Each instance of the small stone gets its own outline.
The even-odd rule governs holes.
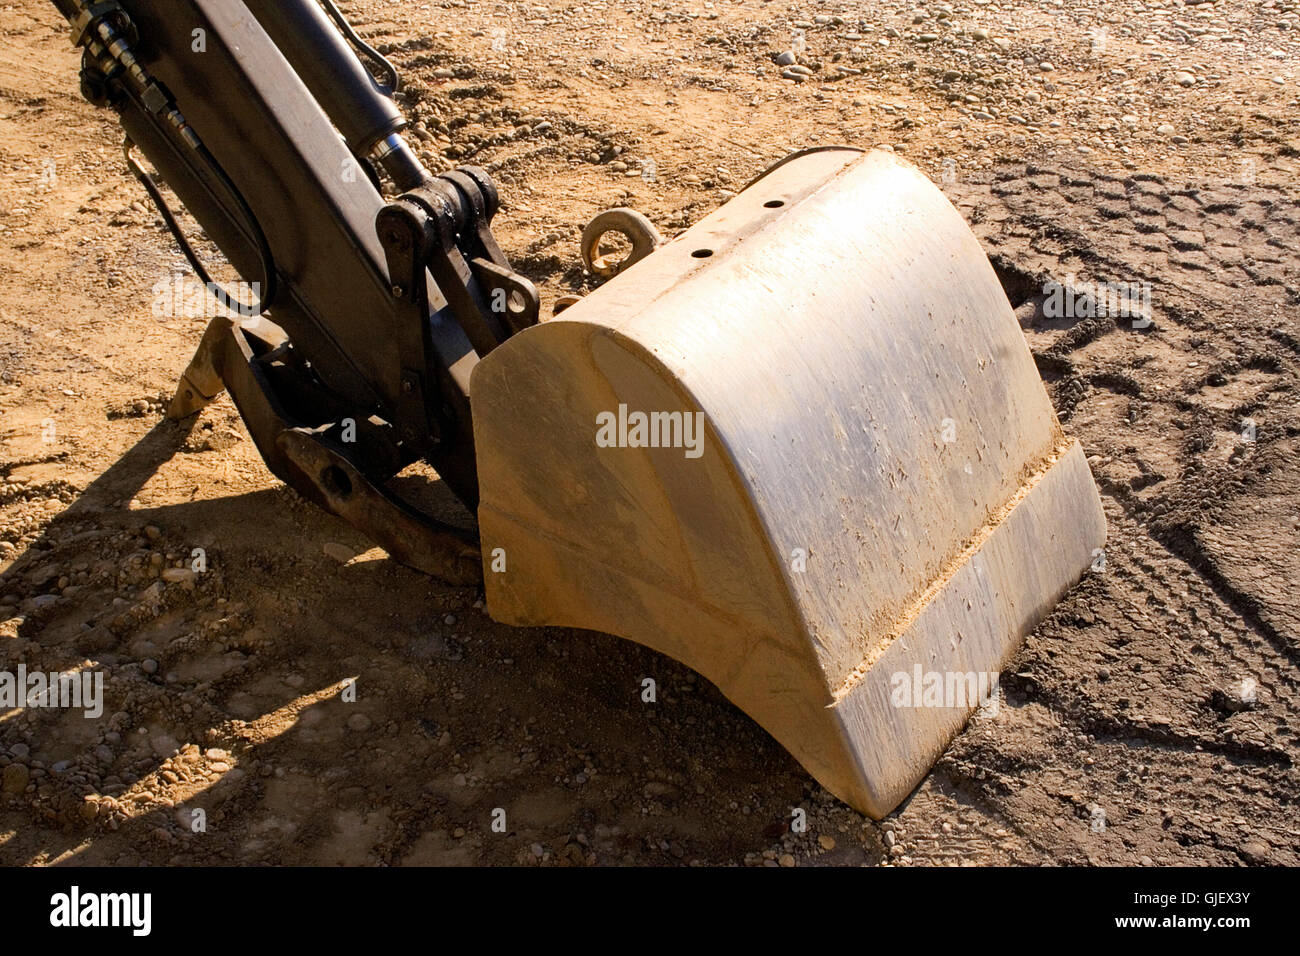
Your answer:
[[[1050,62],[1044,61],[1039,63],[1039,70],[1043,72],[1052,72],[1054,69],[1054,65]]]
[[[1240,848],[1240,854],[1253,864],[1259,866],[1269,865],[1270,861],[1271,846],[1257,839],[1244,841]]]
[[[795,54],[791,51],[786,51],[779,54],[774,61],[777,66],[790,66],[797,62]]]
[[[1165,123],[1158,126],[1156,130],[1158,134],[1167,136],[1174,134],[1176,131],[1175,126]]]
[[[371,728],[372,722],[370,718],[364,713],[355,713],[347,720],[347,725],[352,731],[363,732]]]
[[[823,850],[828,851],[833,850],[836,845],[836,840],[828,835],[824,834],[819,836],[818,840],[819,844]]]
[[[159,665],[157,661],[152,659],[146,659],[141,663],[141,667],[144,673],[152,675],[157,673],[159,669]]]
[[[1196,85],[1197,79],[1195,75],[1186,71],[1181,71],[1174,75],[1174,82],[1183,87],[1191,87]]]
[[[457,622],[457,617],[453,614],[447,614],[443,620],[444,625],[449,627],[454,626]]]
[[[150,525],[144,528],[146,537],[151,541],[156,541],[160,539],[162,534],[161,530],[158,526]]]
[[[161,577],[165,582],[172,583],[189,584],[193,582],[196,577],[196,573],[191,568],[167,568],[162,571]]]
[[[4,793],[17,795],[24,792],[28,784],[30,777],[29,769],[23,764],[14,763],[4,768],[3,775],[0,779],[0,788]]]
[[[323,545],[322,551],[328,556],[342,563],[346,563],[356,556],[355,552],[347,546],[336,542],[328,542]]]
[[[794,856],[788,853],[781,855],[779,858],[779,867],[790,868],[797,866]]]

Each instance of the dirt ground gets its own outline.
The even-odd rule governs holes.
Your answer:
[[[489,620],[477,592],[447,588],[391,561],[346,526],[302,503],[267,473],[228,398],[182,427],[160,414],[205,322],[152,314],[153,287],[185,266],[122,160],[114,119],[80,100],[68,33],[50,3],[15,0],[0,10],[0,671],[92,669],[106,674],[104,717],[47,709],[0,712],[0,862],[11,864],[477,864],[603,865],[1300,864],[1300,610],[1300,404],[1299,14],[1296,0],[969,2],[560,2],[553,4],[355,0],[343,8],[408,77],[407,108],[429,165],[486,165],[505,198],[495,231],[514,263],[552,299],[588,287],[576,253],[580,227],[602,208],[630,204],[673,235],[790,150],[816,144],[888,145],[929,172],[970,220],[998,267],[1064,425],[1083,442],[1101,488],[1110,532],[1104,560],[1028,639],[1004,681],[1006,707],[969,725],[901,809],[878,824],[841,805],[713,687],[672,661],[612,636],[566,630],[511,630]],[[1153,324],[1144,329],[1112,318],[1047,319],[1035,299],[1048,281],[1150,283]],[[193,579],[175,570],[198,547],[209,569]],[[807,832],[790,832],[793,807],[807,810]],[[645,676],[661,688],[655,705],[640,700]],[[491,830],[494,808],[506,810],[507,833]]]

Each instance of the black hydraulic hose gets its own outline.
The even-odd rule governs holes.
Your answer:
[[[193,147],[201,160],[221,182],[224,189],[236,204],[257,249],[263,281],[258,287],[258,298],[254,303],[246,304],[232,296],[211,278],[156,185],[131,154],[135,144],[128,137],[124,142],[124,152],[128,166],[145,189],[182,252],[200,279],[223,307],[244,317],[260,316],[270,307],[277,290],[277,277],[273,254],[269,243],[253,211],[228,175],[201,141]]]
[[[227,310],[248,317],[260,315],[268,309],[276,294],[277,276],[272,250],[255,214],[236,185],[188,123],[162,87],[149,75],[135,54],[124,32],[131,24],[117,3],[90,4],[89,0],[56,0],[56,5],[75,27],[75,43],[84,47],[95,60],[110,58],[122,71],[123,84],[144,112],[157,119],[164,132],[170,127],[220,184],[237,209],[243,225],[256,248],[262,275],[255,303],[247,304],[241,302],[212,280],[156,185],[132,155],[134,144],[128,135],[123,145],[127,165],[145,189],[189,263],[208,289]]]
[[[374,48],[362,39],[332,0],[319,0],[344,36],[353,46],[363,52],[386,75],[390,92],[397,92],[401,87],[400,74],[394,65]]]

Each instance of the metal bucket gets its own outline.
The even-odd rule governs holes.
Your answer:
[[[887,814],[912,790],[980,703],[981,688],[1002,669],[1025,635],[1087,567],[1106,536],[1099,498],[1080,446],[1062,433],[1012,310],[982,250],[959,214],[927,178],[891,153],[832,149],[797,154],[770,170],[723,207],[552,320],[517,334],[477,365],[471,386],[480,488],[479,517],[488,611],[505,624],[578,626],[626,637],[676,658],[706,677],[777,739],[830,791],[873,818]]]

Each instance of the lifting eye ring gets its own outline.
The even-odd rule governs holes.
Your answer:
[[[584,229],[581,238],[581,254],[584,266],[594,275],[601,279],[609,279],[652,253],[664,240],[652,223],[642,214],[629,208],[619,207],[599,213]],[[612,232],[625,236],[632,244],[631,251],[622,257],[600,254],[600,240]]]

